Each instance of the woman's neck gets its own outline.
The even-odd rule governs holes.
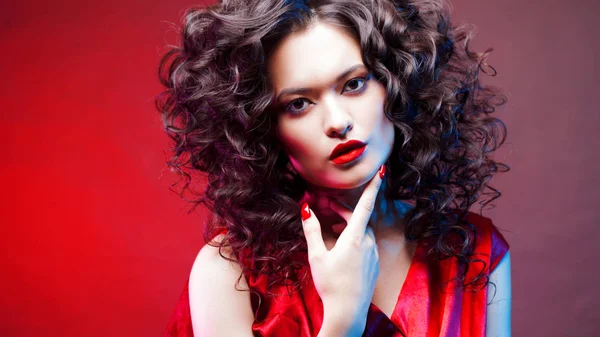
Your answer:
[[[330,228],[335,224],[346,222],[330,208],[328,199],[333,199],[339,201],[353,210],[356,206],[366,185],[361,186],[353,189],[335,189],[309,185],[305,194],[300,203],[307,202],[319,220],[324,235],[339,235]],[[404,218],[407,211],[414,206],[401,201],[386,200],[384,196],[387,187],[384,183],[378,192],[373,212],[368,225],[372,227],[377,238],[378,233],[384,236],[391,232],[404,231]]]

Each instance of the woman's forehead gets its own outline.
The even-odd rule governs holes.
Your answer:
[[[357,64],[363,64],[360,46],[353,36],[342,28],[330,24],[318,22],[301,31],[292,33],[283,39],[270,55],[267,62],[269,78],[276,92],[289,88],[302,88],[333,84],[337,77],[347,69]]]

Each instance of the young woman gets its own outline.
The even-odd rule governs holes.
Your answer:
[[[501,194],[486,184],[495,173],[509,169],[490,157],[507,135],[503,123],[490,115],[505,99],[498,90],[481,85],[478,74],[494,70],[485,63],[486,54],[468,50],[469,30],[451,25],[446,4],[432,0],[397,1],[375,0],[341,1],[266,0],[247,1],[233,0],[187,12],[181,44],[166,54],[161,64],[161,80],[168,90],[157,100],[168,133],[175,143],[171,164],[185,179],[181,194],[190,195],[190,178],[196,173],[205,173],[207,185],[201,196],[190,200],[196,205],[203,203],[213,215],[205,225],[205,245],[200,251],[165,336],[510,336],[510,263],[507,243],[489,219],[468,210],[490,188],[493,200]]]

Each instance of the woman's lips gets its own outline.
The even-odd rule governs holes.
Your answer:
[[[362,155],[366,148],[366,145],[362,145],[364,146],[350,150],[339,155],[331,159],[334,163],[339,164],[345,164],[355,160]]]

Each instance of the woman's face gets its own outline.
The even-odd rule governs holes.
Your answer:
[[[349,189],[361,186],[374,176],[381,165],[387,160],[394,142],[394,126],[384,114],[385,87],[372,77],[362,61],[360,46],[353,36],[337,26],[324,23],[316,23],[305,30],[288,35],[273,51],[268,59],[268,74],[276,96],[274,105],[277,110],[277,136],[296,171],[309,183],[325,188]],[[350,162],[338,164],[329,158],[336,145],[350,140],[358,140],[367,144],[362,155]]]

